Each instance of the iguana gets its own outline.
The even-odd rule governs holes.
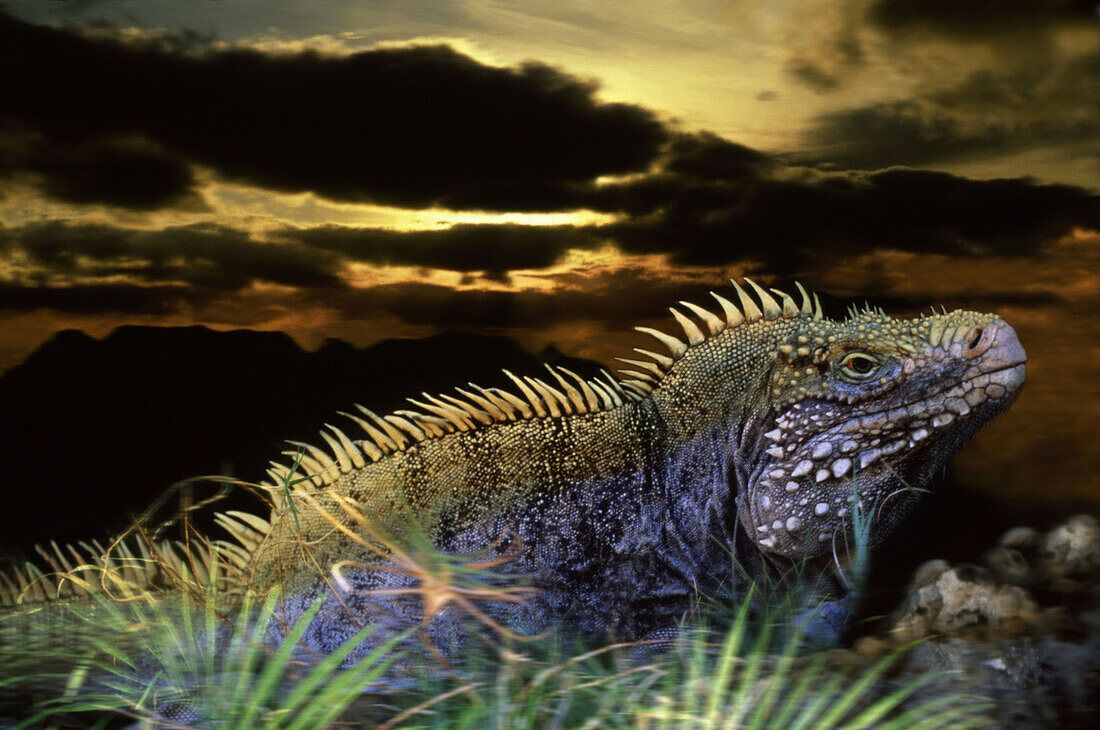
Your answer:
[[[981,425],[1009,406],[1024,384],[1026,356],[1013,329],[996,315],[956,310],[898,321],[874,309],[852,310],[844,322],[823,317],[820,302],[799,286],[801,302],[746,279],[756,298],[734,281],[739,306],[712,291],[722,316],[689,302],[671,311],[684,334],[678,337],[640,326],[668,349],[668,354],[639,349],[621,381],[608,376],[587,380],[563,368],[549,368],[549,378],[510,376],[516,392],[473,385],[450,395],[411,400],[417,408],[382,417],[367,409],[347,416],[357,429],[355,437],[332,425],[320,434],[327,448],[295,443],[290,465],[272,463],[272,511],[266,518],[233,511],[217,517],[240,545],[221,543],[222,559],[203,551],[197,564],[166,548],[175,570],[228,584],[283,588],[281,608],[290,624],[321,594],[330,596],[301,640],[306,650],[329,654],[367,622],[395,628],[424,622],[433,637],[444,643],[462,611],[436,596],[396,553],[379,557],[402,540],[400,515],[415,515],[420,533],[439,549],[528,579],[522,602],[502,600],[491,616],[533,632],[561,624],[579,632],[633,639],[673,627],[701,592],[736,593],[767,563],[830,562],[849,533],[856,509],[872,516],[871,541],[878,542],[898,522],[945,463]],[[0,579],[0,602],[71,596],[84,591],[70,582],[26,566]],[[58,576],[73,570],[57,546],[48,556]],[[155,570],[130,569],[134,583],[156,581]],[[114,563],[132,565],[141,555]]]

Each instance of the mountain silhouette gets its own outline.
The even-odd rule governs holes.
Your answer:
[[[35,543],[53,539],[60,542],[99,537],[120,529],[174,483],[197,476],[222,474],[253,482],[264,479],[268,460],[282,460],[287,438],[323,445],[316,431],[330,422],[354,434],[357,427],[335,413],[361,403],[381,414],[408,406],[405,397],[444,392],[472,381],[487,387],[510,384],[500,369],[535,375],[547,360],[589,377],[599,372],[597,363],[565,358],[553,347],[535,356],[507,337],[451,333],[420,339],[392,339],[361,349],[332,338],[314,352],[306,352],[284,333],[245,331],[218,332],[199,326],[176,328],[123,326],[99,341],[75,329],[56,333],[21,364],[0,376],[0,495],[0,549],[24,553]],[[255,499],[237,491],[227,505],[257,510]]]

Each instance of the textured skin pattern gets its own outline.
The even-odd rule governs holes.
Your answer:
[[[344,470],[317,489],[308,484],[297,492],[300,510],[273,510],[270,529],[254,550],[253,575],[284,582],[290,621],[319,593],[334,591],[305,640],[312,650],[328,653],[365,622],[400,628],[425,618],[417,581],[334,527],[336,521],[356,533],[356,520],[326,494],[328,489],[349,497],[381,522],[396,510],[420,514],[427,536],[444,551],[502,558],[496,572],[524,574],[538,592],[518,611],[510,602],[482,608],[534,632],[563,621],[574,630],[629,639],[660,634],[682,617],[698,594],[732,595],[767,562],[830,561],[852,526],[854,508],[872,516],[871,541],[877,541],[901,518],[948,459],[981,425],[1009,405],[1023,384],[1025,355],[1012,328],[994,315],[956,311],[902,322],[869,310],[841,322],[824,319],[805,302],[800,309],[784,294],[781,305],[758,289],[759,305],[739,290],[741,309],[721,300],[725,321],[691,306],[711,332],[708,336],[678,312],[688,343],[662,336],[673,356],[653,355],[659,374],[641,381],[647,394],[595,412],[552,415],[550,395],[542,394],[545,413],[424,438],[358,468]],[[455,604],[431,616],[431,637],[444,644],[461,612]],[[324,567],[344,562],[340,582]]]
[[[423,623],[436,646],[451,644],[459,622],[504,623],[532,633],[560,624],[575,631],[624,639],[666,635],[700,594],[731,598],[770,563],[783,567],[804,559],[823,567],[841,554],[857,513],[870,518],[872,543],[887,534],[952,455],[982,424],[1009,406],[1023,385],[1025,355],[1011,327],[994,315],[959,311],[900,321],[870,309],[840,321],[825,319],[804,292],[801,306],[784,293],[777,300],[752,283],[755,299],[735,284],[740,307],[715,294],[724,316],[684,303],[703,326],[674,309],[684,339],[650,330],[671,355],[647,352],[623,382],[580,379],[565,370],[551,371],[557,387],[537,378],[515,379],[518,393],[480,389],[413,402],[421,410],[349,416],[364,433],[357,439],[332,426],[322,434],[327,450],[300,443],[292,467],[275,464],[270,474],[273,508],[268,519],[235,512],[217,517],[237,542],[161,558],[176,572],[234,593],[244,584],[262,592],[281,584],[283,620],[290,626],[319,594],[329,597],[302,640],[308,652],[330,653],[366,623],[381,627],[351,660],[394,631]],[[77,582],[48,578],[31,565],[0,579],[0,604],[80,595]],[[145,555],[94,559],[142,585],[165,582]],[[507,580],[463,578],[461,563],[490,565],[495,574],[522,576],[526,591],[509,594]],[[60,548],[44,554],[58,574],[74,572]],[[459,557],[441,567],[425,544]],[[418,569],[434,559],[434,571]]]

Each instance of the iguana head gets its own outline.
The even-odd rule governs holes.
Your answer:
[[[911,320],[897,320],[869,308],[840,322],[804,314],[778,318],[772,328],[770,362],[756,385],[757,408],[739,447],[748,484],[738,497],[739,519],[763,551],[791,558],[831,554],[852,522],[854,509],[870,517],[872,544],[896,523],[952,455],[986,422],[1009,406],[1024,385],[1026,355],[1012,327],[995,315],[964,311],[930,315]]]
[[[671,359],[641,349],[664,368],[654,391],[665,419],[687,444],[706,431],[729,443],[738,520],[762,552],[792,558],[830,556],[842,546],[858,509],[868,520],[871,544],[877,543],[904,514],[951,456],[986,422],[1009,406],[1024,384],[1026,355],[1013,329],[996,315],[958,311],[898,321],[870,307],[841,321],[830,320],[803,289],[801,306],[781,291],[778,300],[747,278],[757,295],[756,301],[734,281],[740,307],[715,294],[726,316],[722,319],[698,306],[683,302],[710,329],[710,337],[680,312],[673,310],[688,342],[649,328],[637,328],[659,338],[672,352]],[[623,371],[640,378],[646,373]]]

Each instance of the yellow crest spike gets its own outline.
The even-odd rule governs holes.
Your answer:
[[[630,379],[644,382],[657,382],[652,376],[635,370],[627,369],[618,369],[617,372],[620,373],[628,379],[620,382],[629,382]]]
[[[501,371],[516,384],[524,398],[526,398],[529,403],[538,417],[545,417],[548,415],[541,398],[523,381],[506,369]]]
[[[689,309],[699,317],[707,326],[711,335],[717,335],[726,327],[725,322],[708,310],[696,304],[686,301],[681,301],[680,304]]]
[[[350,414],[343,412],[341,414],[357,423],[372,440],[384,450],[388,451],[400,449],[408,440],[393,426],[360,404],[355,404],[358,409],[375,420],[379,425],[384,424],[385,432],[381,431],[369,422]]]
[[[697,345],[703,342],[705,338],[702,332],[696,324],[678,311],[670,307],[669,310],[683,329],[688,339],[689,345]]]
[[[816,291],[813,295],[815,306],[814,318],[819,320],[823,318],[823,311]]]
[[[634,328],[637,331],[649,334],[657,339],[668,348],[675,358],[681,357],[688,349],[686,344],[677,338],[652,328],[639,326]]]
[[[340,429],[332,425],[326,424],[334,433],[339,440],[341,445],[353,463],[356,468],[362,468],[366,463],[359,450],[351,439]]]
[[[545,381],[540,378],[528,378],[541,385],[544,390],[554,399],[560,404],[565,414],[572,414],[572,406],[565,393],[555,388]]]
[[[511,393],[505,390],[497,389],[486,389],[486,394],[491,397],[496,397],[510,405],[516,412],[517,410],[522,418],[531,418],[534,414],[534,412],[526,401]]]
[[[758,320],[762,318],[763,314],[760,309],[737,282],[731,279],[731,283],[734,287],[741,303],[741,308],[744,314],[744,320],[750,322]]]
[[[806,290],[801,284],[802,283],[796,281],[795,285],[801,294],[802,298],[801,313],[806,314],[813,315],[814,311],[811,299]]]
[[[563,375],[548,364],[544,366],[558,382],[562,389],[579,413],[583,413],[587,412],[586,402],[579,391],[564,379]]]
[[[395,424],[390,422],[385,418],[379,416],[372,411],[358,404],[355,404],[361,411],[379,425],[396,445],[397,448],[404,448],[408,440]]]
[[[659,380],[663,377],[664,373],[663,371],[656,363],[620,357],[616,357],[615,359],[633,366],[641,368],[654,376]]]
[[[768,319],[775,319],[780,317],[782,312],[777,302],[762,288],[752,280],[744,276],[744,280],[754,289],[761,301],[762,309],[764,317]]]
[[[492,420],[499,421],[503,421],[507,420],[507,416],[506,412],[488,398],[466,390],[461,388],[456,387],[456,391],[474,403],[481,407],[484,412],[489,415]],[[474,388],[478,387],[471,384]]]
[[[333,459],[333,458],[319,448],[307,443],[300,442],[288,441],[291,444],[304,449],[313,459],[322,464],[325,470],[329,472],[339,472],[339,467]]]
[[[320,434],[322,438],[329,446],[336,458],[339,469],[341,473],[347,473],[351,471],[353,466],[350,456],[334,438],[322,430]]]
[[[735,327],[744,321],[744,317],[740,310],[732,302],[716,293],[711,290],[710,294],[720,305],[726,317],[726,324],[730,327]]]
[[[653,359],[661,368],[666,369],[670,368],[675,362],[673,359],[661,354],[653,352],[649,350],[641,348],[633,348],[634,351],[649,357]]]
[[[589,411],[594,412],[600,410],[598,397],[586,380],[574,372],[563,367],[559,366],[559,369],[574,379],[578,384],[585,398]]]
[[[622,389],[618,381],[605,370],[601,368],[601,374],[604,378],[603,384],[616,406],[617,407],[624,404],[620,396]]]
[[[447,394],[442,394],[438,397],[447,401],[460,411],[465,413],[481,424],[487,425],[493,422],[493,417],[488,413],[477,407],[471,403]]]
[[[528,376],[523,377],[537,393],[538,392],[544,401],[551,417],[557,417],[562,415],[559,405],[559,401],[549,391],[548,387],[542,380]]]
[[[780,298],[782,305],[782,312],[783,316],[795,316],[799,314],[799,310],[792,297],[786,293],[778,289],[772,288],[771,291],[775,292]]]
[[[606,391],[606,387],[596,379],[594,379],[588,382],[590,386],[600,399],[605,410],[613,408],[616,405]]]

